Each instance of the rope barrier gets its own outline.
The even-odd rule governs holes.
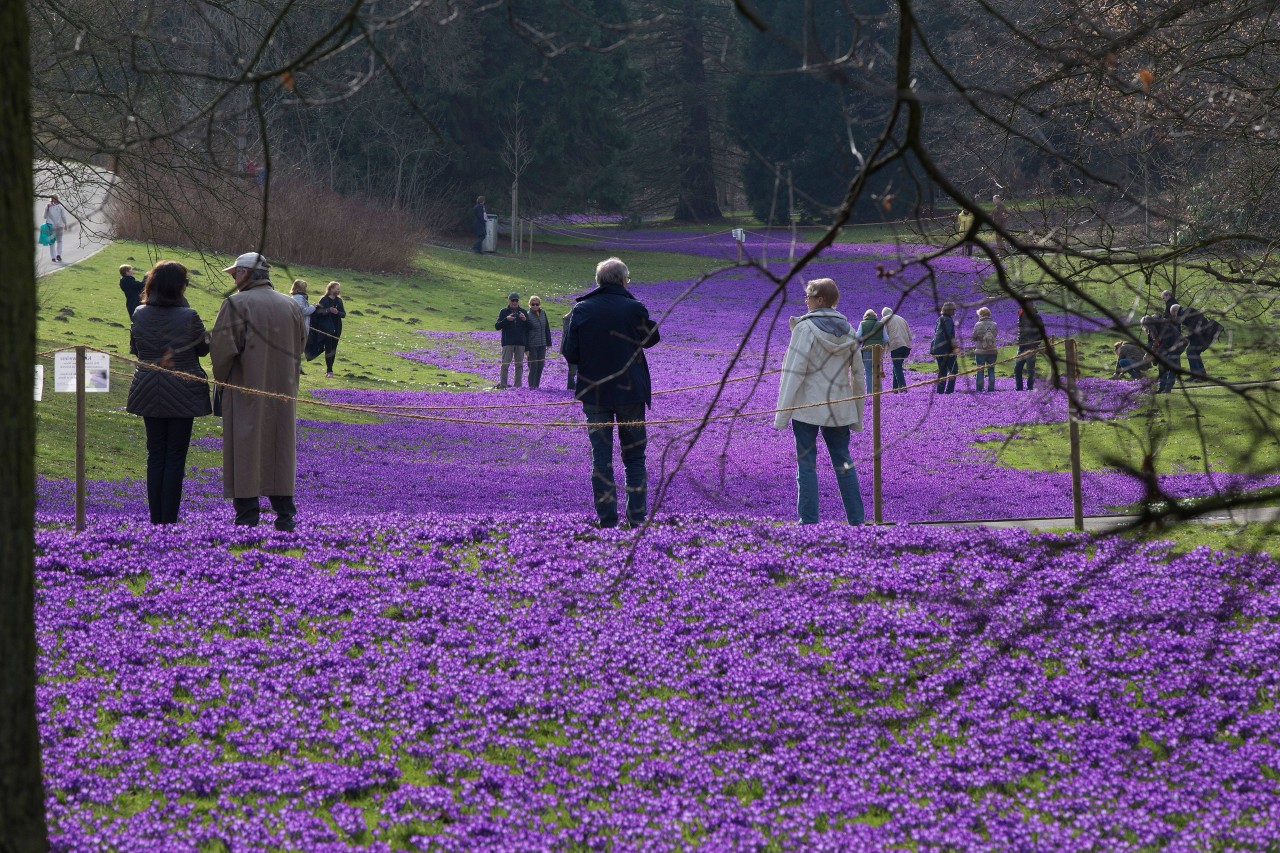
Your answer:
[[[85,351],[98,352],[120,361],[193,381],[210,383],[225,390],[340,411],[361,413],[376,416],[390,416],[410,420],[485,426],[547,428],[557,427],[590,428],[591,423],[556,421],[546,422],[506,421],[444,417],[407,412],[400,412],[390,415],[384,410],[367,405],[349,404],[297,397],[223,382],[210,378],[183,372],[85,345]],[[647,420],[632,422],[613,422],[619,426],[658,426],[690,424],[772,415],[873,398],[897,391],[937,384],[938,379],[932,378],[907,385],[900,389],[889,389],[833,400],[773,409],[721,414],[707,414],[697,417]],[[993,363],[1002,364],[1047,351],[1045,346]],[[948,378],[974,374],[987,369],[989,364],[948,375]],[[70,346],[36,354],[47,358],[55,353],[77,349]],[[739,378],[733,381],[758,378],[753,375]],[[485,408],[512,408],[508,405]],[[473,407],[460,406],[452,408],[468,409]],[[565,401],[568,405],[581,401]],[[714,382],[703,387],[722,384]]]

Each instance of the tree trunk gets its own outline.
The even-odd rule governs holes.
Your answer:
[[[675,220],[701,223],[721,220],[723,216],[717,198],[705,64],[704,29],[702,22],[691,18],[683,36],[679,60],[684,81],[682,103],[686,121],[676,151],[676,160],[680,175],[677,204],[673,216]]]
[[[10,188],[0,194],[0,329],[0,365],[0,397],[6,404],[0,407],[0,853],[26,853],[48,849],[35,700],[34,541],[34,465],[35,429],[32,372],[35,364],[34,201],[27,3],[6,1],[0,4],[0,111],[6,118],[0,125],[0,185]]]

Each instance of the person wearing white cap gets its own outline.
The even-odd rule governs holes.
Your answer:
[[[291,532],[295,525],[296,442],[296,401],[299,371],[306,335],[302,310],[291,297],[272,289],[268,261],[259,253],[245,253],[223,271],[231,274],[237,290],[225,299],[212,328],[211,359],[215,380],[228,386],[221,389],[221,412],[223,423],[224,496],[233,500],[236,524],[253,526],[259,522],[261,496],[267,496],[276,515],[275,528]]]

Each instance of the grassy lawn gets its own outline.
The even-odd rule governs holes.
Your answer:
[[[1152,455],[1156,471],[1163,474],[1202,471],[1260,474],[1280,472],[1280,446],[1274,430],[1280,410],[1280,387],[1257,387],[1243,395],[1217,386],[1192,384],[1160,398],[1153,395],[1127,417],[1114,420],[1090,421],[1081,424],[1082,459],[1085,469],[1109,468],[1116,457],[1138,467],[1145,455]],[[1222,338],[1203,355],[1207,369],[1214,377],[1229,382],[1261,382],[1280,377],[1274,358],[1274,333],[1267,321],[1278,302],[1265,294],[1244,294],[1223,286],[1203,271],[1163,268],[1145,272],[1132,264],[1068,264],[1064,259],[1048,259],[1074,280],[1087,295],[1124,317],[1132,312],[1135,325],[1145,313],[1161,310],[1160,293],[1176,281],[1180,297],[1199,307],[1229,309]],[[1023,470],[1064,471],[1068,469],[1068,427],[1067,423],[1022,427],[1002,462]],[[1080,333],[1081,375],[1088,377],[1110,377],[1114,368],[1114,333]],[[1014,259],[1008,266],[1011,277],[1045,293],[1047,302],[1088,312],[1079,299],[1073,300],[1027,259]],[[1014,354],[1012,347],[1000,357]]]

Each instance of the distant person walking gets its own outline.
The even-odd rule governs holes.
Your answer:
[[[893,380],[892,385],[895,392],[907,390],[904,369],[905,361],[910,353],[913,336],[907,321],[887,306],[882,309],[881,318],[884,323],[888,346],[892,360]]]
[[[566,361],[567,369],[567,389],[571,391],[575,389],[577,373],[577,367],[576,363]],[[563,357],[564,344],[573,315],[573,307],[562,317],[562,324],[561,353]]]
[[[303,317],[296,302],[271,287],[268,261],[258,253],[245,253],[224,271],[231,273],[237,291],[224,300],[212,330],[211,355],[214,379],[227,384],[222,393],[224,495],[233,501],[236,525],[254,526],[260,521],[260,496],[267,496],[276,515],[276,530],[293,531],[297,511],[294,499],[296,483],[296,402],[300,362],[305,338]]]
[[[1177,305],[1176,297],[1172,290],[1162,290],[1160,297],[1163,307],[1162,314],[1167,318],[1172,319],[1173,308]]]
[[[993,197],[993,206],[991,217],[993,223],[997,230],[996,240],[998,253],[1007,254],[1009,249],[1003,232],[1007,230],[1009,223],[1009,213],[1000,195],[996,193]]]
[[[520,305],[520,295],[516,292],[509,293],[508,306],[501,310],[494,327],[501,332],[502,356],[499,389],[508,389],[509,371],[510,366],[514,361],[515,379],[515,387],[521,387],[524,365],[524,354],[527,341],[527,326],[528,314]]]
[[[974,218],[974,214],[967,209],[961,208],[957,215],[957,240],[962,241],[962,255],[966,257],[972,256],[974,249],[973,241],[969,239],[968,235],[973,226]]]
[[[955,326],[954,316],[956,309],[955,303],[948,301],[943,304],[940,314],[936,322],[930,346],[930,353],[934,356],[937,363],[937,375],[936,394],[950,394],[954,392],[958,370],[958,355],[959,349]]]
[[[658,325],[650,319],[646,307],[629,291],[629,268],[619,259],[613,256],[597,264],[595,279],[598,287],[576,300],[569,328],[560,347],[567,362],[578,365],[575,395],[582,402],[592,451],[592,486],[594,506],[601,528],[616,527],[619,519],[613,460],[614,427],[616,422],[621,457],[625,471],[625,518],[632,528],[642,525],[647,518],[646,409],[652,402],[652,385],[645,350],[660,342]]]
[[[978,319],[973,327],[971,338],[975,347],[975,359],[978,369],[976,375],[976,392],[984,392],[984,373],[988,392],[996,391],[995,368],[998,352],[997,336],[998,328],[988,307],[979,307],[977,314]]]
[[[551,342],[550,324],[547,315],[542,309],[541,297],[530,296],[526,325],[526,352],[529,367],[528,380],[528,387],[535,390],[539,389],[545,363],[546,354]]]
[[[805,285],[806,314],[790,319],[791,337],[783,362],[774,427],[781,429],[791,422],[797,454],[797,510],[802,525],[820,521],[817,473],[817,436],[821,433],[834,469],[848,524],[862,525],[865,515],[857,474],[849,453],[850,431],[861,430],[866,386],[859,387],[856,380],[863,377],[854,367],[860,348],[857,335],[843,314],[835,310],[839,299],[838,286],[830,279],[815,279]]]
[[[341,295],[341,284],[336,281],[330,281],[326,288],[325,295],[317,302],[311,319],[308,352],[309,359],[318,355],[320,351],[324,351],[326,366],[326,378],[332,378],[336,353],[343,329],[343,320],[346,316],[345,305]]]
[[[1015,359],[1014,374],[1016,391],[1023,391],[1025,374],[1025,389],[1030,392],[1034,387],[1037,354],[1043,343],[1043,322],[1033,301],[1028,297],[1018,314],[1018,335],[1017,339],[1018,353]]]
[[[212,414],[207,376],[198,359],[210,352],[210,336],[198,314],[186,304],[185,293],[189,281],[186,268],[177,262],[162,261],[150,270],[141,305],[131,313],[130,350],[141,363],[136,367],[127,397],[126,411],[143,417],[146,434],[148,507],[152,525],[178,523],[186,460],[195,418]]]
[[[134,312],[141,303],[144,286],[133,275],[133,266],[126,264],[119,267],[119,273],[120,277],[119,286],[125,298],[127,316],[131,319]]]
[[[874,368],[872,347],[877,345],[882,348],[882,368],[883,366],[883,352],[887,344],[887,337],[884,324],[873,309],[868,309],[864,314],[857,331],[860,347],[863,366],[866,393],[872,393],[876,386],[873,374]]]
[[[53,231],[52,238],[49,244],[51,262],[62,262],[63,237],[68,224],[67,214],[57,195],[51,195],[44,211],[44,221],[52,227]]]
[[[472,251],[480,255],[483,250],[483,244],[487,235],[487,216],[485,208],[485,197],[482,195],[477,197],[476,201],[473,207],[473,233],[476,238]]]

